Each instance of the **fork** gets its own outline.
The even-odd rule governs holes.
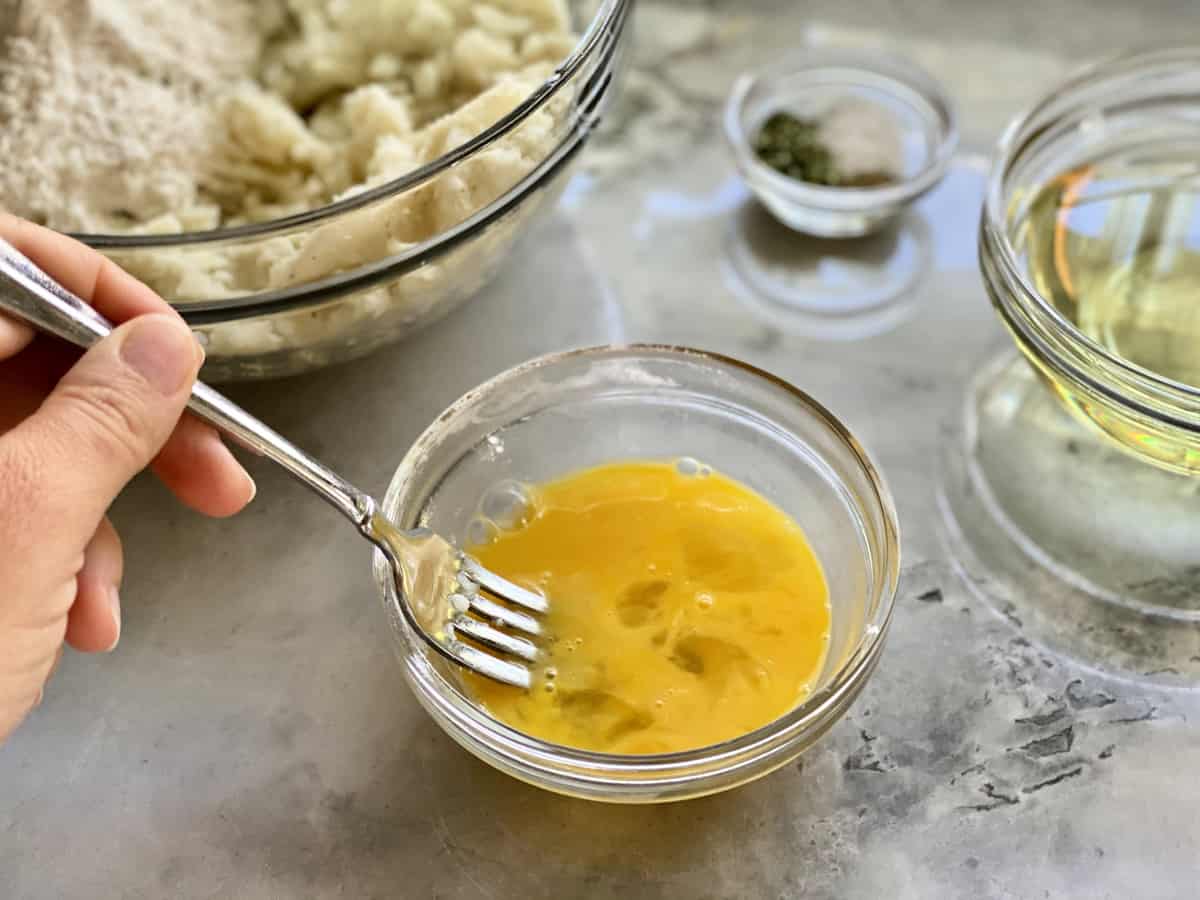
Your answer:
[[[539,649],[532,639],[542,633],[537,615],[549,609],[545,598],[496,574],[427,529],[402,530],[387,519],[375,500],[202,381],[194,383],[188,405],[189,411],[250,451],[269,458],[345,516],[380,551],[390,567],[403,617],[428,645],[448,659],[489,678],[526,689],[533,681],[528,663],[536,661]],[[0,238],[0,311],[85,349],[110,333],[113,325],[87,303],[63,287],[7,242]]]

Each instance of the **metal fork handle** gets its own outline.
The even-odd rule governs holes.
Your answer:
[[[271,459],[349,519],[365,534],[376,508],[374,500],[222,394],[197,380],[192,389],[187,408],[198,417],[252,452]],[[40,330],[87,349],[112,331],[113,325],[90,305],[66,289],[0,237],[0,310]]]

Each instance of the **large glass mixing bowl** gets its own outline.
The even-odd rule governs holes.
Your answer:
[[[1030,635],[1099,668],[1175,684],[1200,683],[1200,383],[1179,381],[1125,354],[1129,322],[1158,329],[1138,347],[1149,359],[1188,338],[1195,321],[1195,298],[1170,315],[1154,307],[1163,294],[1133,294],[1122,281],[1120,318],[1100,319],[1102,292],[1138,253],[1157,253],[1152,273],[1200,248],[1200,211],[1194,186],[1200,149],[1200,48],[1162,50],[1123,57],[1088,69],[1060,86],[1010,127],[1002,138],[987,192],[980,237],[980,261],[985,287],[1021,355],[1009,348],[973,376],[952,439],[947,442],[941,496],[953,552],[969,585]],[[1035,220],[1043,222],[1042,240],[1032,228]]]
[[[277,220],[218,230],[154,236],[76,235],[159,290],[184,316],[207,346],[206,380],[221,381],[289,375],[362,356],[421,328],[472,296],[496,274],[536,215],[552,207],[565,182],[565,175],[610,100],[622,60],[632,0],[569,0],[568,4],[580,41],[552,75],[514,110],[474,138],[402,177],[326,206]],[[491,200],[420,243],[397,250],[387,238],[388,213],[477,166],[486,166]],[[292,267],[287,286],[255,292],[213,290],[214,278],[200,279],[205,286],[198,294],[176,273],[237,271],[266,266],[282,252],[306,262]],[[520,164],[487,165],[497,155]]]

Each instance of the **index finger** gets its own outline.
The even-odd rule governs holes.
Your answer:
[[[71,238],[0,211],[0,236],[67,288],[116,324],[145,313],[179,315],[155,292],[96,251]],[[212,428],[190,417],[184,417],[154,463],[155,470],[184,503],[210,515],[229,515],[243,507],[254,496],[254,484]],[[27,402],[22,403],[16,395],[4,395],[8,409],[1,412],[15,413],[19,422],[35,405],[31,396],[47,393],[66,366],[49,365],[35,354],[17,373]],[[25,326],[0,314],[0,361],[14,355],[28,343],[33,333]],[[4,416],[0,415],[0,430],[2,434]],[[45,384],[47,375],[54,379]]]
[[[178,314],[152,290],[95,250],[67,236],[8,214],[0,213],[0,236],[69,290],[88,302],[112,322],[119,323],[145,313]],[[26,327],[7,320],[0,325],[0,359],[15,352],[28,343],[30,333]]]

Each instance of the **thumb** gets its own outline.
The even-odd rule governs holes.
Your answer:
[[[179,421],[204,355],[183,320],[169,314],[149,314],[129,320],[91,348],[61,380],[36,413],[3,438],[15,442],[28,484],[36,485],[38,511],[51,514],[51,522],[41,521],[61,535],[64,525],[79,523],[77,538],[87,541],[119,490],[157,455]]]

